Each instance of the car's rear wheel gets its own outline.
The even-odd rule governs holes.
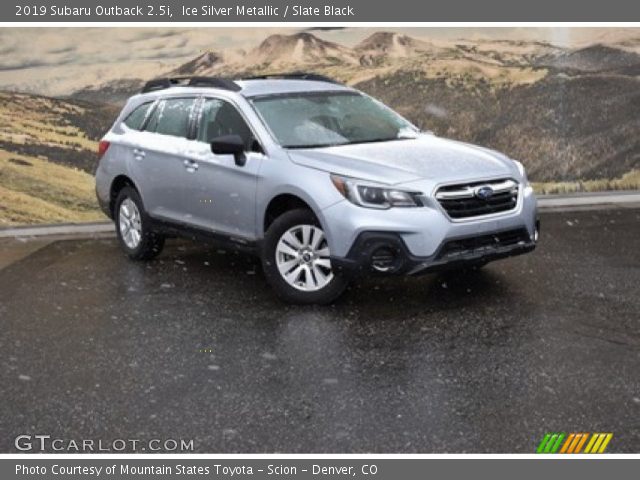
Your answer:
[[[131,259],[138,260],[146,260],[151,259],[160,254],[164,245],[164,237],[153,232],[150,220],[144,209],[140,196],[134,188],[127,186],[120,191],[115,202],[115,222],[117,235],[122,248]]]
[[[347,280],[333,271],[330,259],[330,251],[324,231],[313,213],[305,209],[296,209],[285,213],[276,219],[266,232],[262,255],[263,268],[267,279],[278,295],[288,302],[302,304],[325,304],[336,300],[343,292],[348,284]]]

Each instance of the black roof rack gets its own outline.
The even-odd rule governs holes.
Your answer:
[[[235,91],[241,90],[241,87],[233,81],[225,78],[197,76],[182,76],[180,77],[170,77],[154,79],[147,82],[142,89],[142,93],[145,93],[169,88],[175,86],[207,86],[226,90]]]
[[[281,73],[260,75],[242,78],[245,80],[273,79],[275,79],[309,80],[314,81],[329,82],[327,83],[341,84],[341,82],[324,75],[314,73],[300,72],[291,72],[287,73]]]

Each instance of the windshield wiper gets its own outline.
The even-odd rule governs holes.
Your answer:
[[[326,148],[330,147],[351,145],[358,144],[372,143],[385,142],[399,140],[406,140],[415,139],[415,137],[386,137],[384,138],[376,138],[372,139],[358,140],[346,142],[336,143],[318,144],[296,145],[284,145],[283,148],[292,149],[303,149],[322,148]]]
[[[413,137],[388,137],[384,138],[378,138],[362,140],[353,141],[341,144],[339,145],[349,145],[358,144],[386,142],[390,141],[414,139]]]
[[[348,144],[346,143],[329,143],[327,144],[318,144],[296,145],[284,145],[283,148],[290,149],[302,149],[323,148],[336,146]]]

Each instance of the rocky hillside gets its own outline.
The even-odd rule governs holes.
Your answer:
[[[357,55],[359,65],[365,67],[373,67],[390,66],[396,63],[407,60],[413,57],[427,57],[434,58],[445,53],[443,49],[433,44],[418,40],[411,37],[393,32],[377,32],[366,38],[354,47],[354,51]]]
[[[552,68],[556,70],[570,72],[576,74],[584,72],[616,72],[628,74],[630,69],[637,69],[640,64],[640,56],[636,53],[598,44],[574,51],[564,52],[557,55],[545,56],[541,58],[537,61],[538,65]]]
[[[426,41],[391,32],[377,32],[350,48],[330,42],[305,32],[292,35],[271,35],[250,51],[207,51],[167,72],[167,76],[212,75],[236,78],[249,75],[304,70],[328,75],[378,97],[424,129],[432,130],[440,135],[489,146],[502,151],[526,164],[531,178],[540,191],[573,191],[640,187],[640,42],[587,45],[571,50],[540,42],[502,40],[456,41]],[[85,221],[103,218],[96,206],[93,185],[96,143],[112,123],[125,99],[140,89],[146,77],[85,86],[66,100],[0,91],[0,224]]]
[[[121,107],[131,95],[139,91],[144,82],[142,79],[127,79],[112,81],[95,86],[89,85],[72,93],[70,97],[71,100],[85,101],[94,105],[111,105],[115,107]],[[184,73],[179,74],[184,76]]]
[[[233,68],[245,69],[247,64],[256,69],[279,68],[295,65],[299,68],[309,66],[316,68],[325,65],[357,65],[357,58],[353,51],[348,48],[335,43],[323,40],[309,33],[304,32],[291,35],[270,35],[255,48],[251,50]]]
[[[358,87],[392,105],[422,128],[432,130],[441,135],[481,144],[500,150],[525,163],[531,179],[538,182],[565,181],[617,178],[634,169],[640,169],[640,100],[640,86],[637,79],[623,76],[548,76],[534,84],[495,88],[488,82],[471,82],[461,79],[452,84],[443,79],[428,78],[421,72],[402,72],[361,83]],[[403,93],[410,90],[412,94],[408,96]]]
[[[74,100],[64,100],[35,95],[6,92],[0,92],[0,148],[9,152],[41,157],[53,162],[92,173],[95,166],[95,154],[97,142],[108,129],[118,113],[118,108],[108,104],[97,104]]]
[[[78,101],[68,101],[33,95],[0,92],[0,225],[27,223],[84,221],[102,218],[96,206],[92,174],[95,168],[97,143],[117,114],[117,109],[107,105],[96,105]]]
[[[205,74],[206,72],[223,63],[223,58],[221,54],[213,51],[207,51],[188,62],[182,65],[170,72],[170,75],[180,76],[181,75],[198,75]]]
[[[543,42],[500,40],[425,41],[397,33],[380,31],[373,34],[351,48],[326,41],[306,32],[289,35],[271,35],[247,53],[207,52],[168,73],[184,75],[213,75],[237,77],[262,73],[302,70],[323,73],[355,86],[383,100],[422,127],[441,135],[487,145],[502,150],[525,163],[535,181],[568,181],[615,178],[640,167],[639,123],[640,85],[640,58],[634,45],[590,45],[574,50],[563,49]],[[85,99],[112,99],[120,103],[142,85],[143,79],[127,83],[100,85],[76,93]]]

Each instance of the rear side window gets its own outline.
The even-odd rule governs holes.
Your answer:
[[[147,113],[153,102],[148,102],[140,105],[131,112],[124,121],[125,125],[126,125],[130,128],[137,130],[141,130],[143,122],[146,117]]]
[[[147,125],[146,130],[157,133],[180,137],[187,137],[192,109],[194,102],[194,98],[177,98],[163,100],[153,113]]]

